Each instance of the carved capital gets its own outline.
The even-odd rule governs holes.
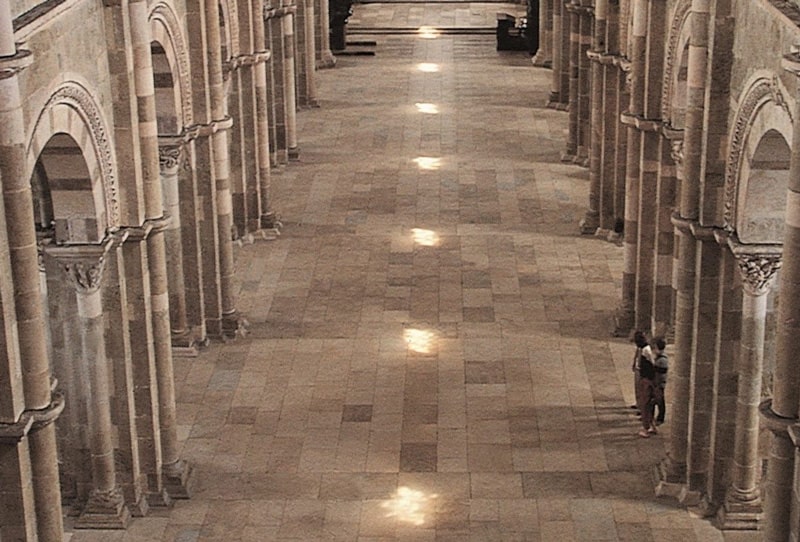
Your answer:
[[[790,52],[784,55],[782,61],[782,65],[783,69],[797,76],[800,76],[800,44],[796,44],[790,47]]]
[[[673,161],[680,171],[683,165],[684,155],[684,144],[683,139],[675,139],[670,142],[671,146],[670,155]]]
[[[54,259],[65,274],[68,283],[80,294],[88,295],[98,290],[101,285],[105,263],[105,256],[109,249],[114,243],[114,237],[109,237],[102,244],[94,245],[78,245],[64,246],[48,245],[43,247],[46,256]]]
[[[744,291],[752,296],[759,296],[768,293],[773,285],[775,276],[782,264],[782,247],[778,245],[752,245],[742,244],[734,233],[721,232],[718,236],[718,243],[727,245],[736,259],[743,282]]]
[[[759,296],[768,293],[774,281],[774,277],[782,264],[781,255],[773,255],[744,254],[737,256],[737,262],[743,281],[744,288],[747,293],[753,296]]]
[[[182,152],[182,144],[176,142],[164,143],[160,137],[159,140],[159,165],[161,171],[167,173],[176,171],[179,165]]]

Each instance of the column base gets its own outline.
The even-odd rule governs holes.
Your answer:
[[[314,98],[310,98],[303,101],[302,107],[307,109],[320,108],[320,104],[318,100]]]
[[[229,340],[234,339],[237,337],[244,337],[247,333],[247,329],[249,326],[249,322],[236,312],[227,315],[223,315],[221,323],[221,338],[224,340]]]
[[[531,59],[533,66],[537,67],[552,68],[552,60],[546,58],[545,55],[538,51]]]
[[[148,513],[150,507],[145,495],[141,495],[137,502],[127,504],[128,508],[132,517],[145,517]]]
[[[685,468],[675,464],[668,458],[664,458],[655,468],[655,476],[656,482],[655,495],[659,497],[670,497],[680,501],[681,494],[685,486]]]
[[[121,491],[116,489],[108,492],[93,492],[80,515],[76,520],[74,525],[75,529],[126,529],[130,518],[130,511],[124,503]]]
[[[287,150],[288,161],[297,161],[299,160],[300,150],[299,152],[299,147],[292,147]]]
[[[172,349],[173,355],[180,357],[197,357],[201,349],[205,348],[209,342],[208,338],[203,335],[200,329],[194,328],[178,334],[172,334]]]
[[[623,245],[624,238],[622,233],[616,232],[612,230],[606,230],[607,232],[606,236],[606,240],[619,246]]]
[[[194,479],[192,465],[185,461],[180,460],[172,464],[163,466],[162,471],[165,491],[171,499],[182,500],[189,499],[191,495],[191,491]]]
[[[565,151],[560,157],[560,161],[566,163],[574,163],[576,159],[576,154],[572,152],[568,151]]]
[[[614,315],[615,327],[613,334],[616,337],[625,337],[630,333],[634,326],[635,315],[633,309],[623,308],[619,308]]]
[[[721,530],[760,530],[763,516],[763,507],[760,499],[756,499],[750,502],[742,502],[734,500],[729,497],[724,504],[718,511],[714,523]]]
[[[330,50],[323,50],[320,55],[316,63],[316,69],[327,69],[335,67],[336,63],[336,58]]]
[[[573,163],[582,167],[588,167],[590,159],[588,155],[583,151],[579,148],[577,155],[573,159]]]
[[[597,211],[587,210],[585,214],[583,219],[579,222],[580,233],[583,235],[595,235],[598,229],[599,225],[599,214]]]
[[[559,105],[561,104],[559,94],[556,92],[551,91],[546,104],[547,108],[555,109],[559,109]]]
[[[163,487],[159,492],[155,492],[148,494],[148,503],[151,508],[171,508],[174,504],[172,500]]]

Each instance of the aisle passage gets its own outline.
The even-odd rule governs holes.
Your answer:
[[[375,56],[340,56],[335,69],[317,72],[321,107],[299,112],[300,160],[273,174],[274,205],[284,225],[281,237],[237,248],[238,308],[249,322],[249,335],[226,344],[213,344],[197,358],[175,358],[182,456],[194,465],[196,484],[193,498],[134,521],[128,532],[74,532],[72,542],[103,541],[460,541],[716,541],[724,538],[704,520],[694,519],[672,501],[653,497],[653,468],[663,456],[670,421],[658,436],[641,440],[632,410],[631,343],[611,336],[613,312],[618,303],[623,249],[602,240],[577,234],[587,200],[588,170],[560,162],[568,114],[545,108],[551,72],[532,66],[526,53],[497,53],[493,35],[421,34],[373,34]],[[390,18],[383,26],[487,24],[502,7],[495,4],[406,5],[397,13],[384,4],[357,5],[354,26]]]

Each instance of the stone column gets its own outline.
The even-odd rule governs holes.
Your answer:
[[[636,122],[642,117],[644,109],[646,70],[646,34],[648,18],[647,0],[634,0],[631,7],[633,23],[629,46],[631,57],[629,77],[630,81],[630,99],[627,111],[621,115],[621,121],[627,128],[625,195],[625,216],[623,244],[624,248],[624,264],[622,282],[622,301],[617,313],[615,335],[626,336],[635,325],[636,307],[636,290],[638,246],[641,185],[641,138]],[[642,329],[649,332],[649,325]]]
[[[566,110],[569,104],[570,56],[570,14],[567,10],[567,4],[571,0],[554,0],[553,35],[553,76],[551,90],[547,106],[554,109]]]
[[[697,249],[691,226],[699,217],[700,181],[702,169],[705,105],[705,87],[708,59],[708,36],[709,0],[692,0],[692,10],[693,24],[690,38],[687,85],[687,105],[683,143],[683,162],[677,211],[672,217],[677,245],[677,260],[673,266],[673,282],[675,289],[675,345],[670,372],[670,386],[672,397],[672,425],[667,456],[660,469],[661,487],[664,491],[686,482],[686,466],[689,435],[690,379],[693,351],[695,296],[695,273]]]
[[[220,291],[221,319],[218,329],[214,330],[218,337],[231,338],[239,332],[243,325],[235,307],[233,246],[231,235],[233,225],[228,134],[231,122],[227,114],[223,75],[219,10],[217,2],[205,0],[204,7],[206,17],[208,84],[210,91],[211,118],[215,128],[210,136],[213,156],[213,167],[215,186]],[[171,458],[164,457],[166,471],[170,459],[174,460],[174,466],[179,465],[176,446]],[[171,384],[170,389],[175,385]],[[174,416],[174,406],[172,410]]]
[[[122,247],[129,232],[122,230],[113,235],[113,243],[107,254],[103,273],[105,278],[102,290],[105,331],[106,356],[112,372],[111,381],[114,385],[111,390],[112,420],[114,420],[117,438],[116,446],[117,476],[127,506],[132,516],[141,517],[146,515],[149,509],[146,473],[142,472],[136,411],[134,371],[128,317],[131,309],[125,288],[126,283],[124,255]]]
[[[164,218],[164,200],[160,175],[156,112],[152,62],[150,51],[151,41],[146,0],[132,0],[129,5],[139,125],[140,155],[142,165],[145,208],[145,218],[152,226],[146,245],[150,287],[154,350],[155,355],[164,482],[168,494],[174,498],[186,498],[190,468],[178,458],[177,430],[172,349],[172,336],[170,325],[169,295],[165,235],[169,220]],[[210,19],[212,28],[218,28],[218,9],[215,5],[215,17]]]
[[[652,278],[654,291],[653,332],[660,335],[673,335],[674,293],[672,286],[672,274],[675,244],[673,229],[670,218],[675,201],[675,190],[680,177],[680,165],[682,160],[683,130],[676,130],[664,124],[660,140],[661,154],[658,175],[657,217],[656,221],[657,227],[655,252],[656,256],[655,271]]]
[[[304,69],[306,76],[306,101],[305,105],[313,107],[319,107],[315,73],[317,63],[316,59],[315,36],[315,0],[303,0],[305,7],[304,17],[305,41],[305,58]]]
[[[330,40],[329,1],[327,0],[315,0],[314,10],[316,15],[315,37],[315,41],[317,69],[326,69],[334,67],[336,63],[336,59],[330,48]]]
[[[605,101],[603,79],[604,66],[602,60],[605,51],[607,0],[597,0],[594,8],[595,22],[592,48],[587,54],[592,66],[591,71],[592,78],[591,91],[591,145],[589,159],[589,205],[580,224],[580,230],[582,234],[595,234],[600,224],[600,204],[602,189],[602,154],[604,131],[604,107]]]
[[[576,135],[577,145],[575,163],[585,167],[588,166],[589,159],[591,114],[590,108],[591,82],[591,76],[590,61],[588,55],[593,40],[592,25],[593,9],[590,2],[579,0],[579,4],[576,8],[579,25],[577,42],[578,52],[578,79],[577,100],[576,105],[578,109],[577,120],[577,131]]]
[[[88,425],[92,481],[92,489],[87,502],[75,525],[79,528],[125,529],[130,516],[116,478],[114,439],[114,428],[111,416],[108,362],[105,349],[104,326],[101,286],[103,275],[104,259],[113,241],[109,240],[100,245],[88,245],[61,247],[51,245],[45,249],[46,256],[54,258],[65,274],[66,281],[74,288],[77,296],[78,319],[72,323],[79,328],[82,361],[87,369],[89,389],[83,390],[87,399]]]
[[[759,405],[761,401],[761,391],[767,297],[777,271],[781,266],[780,247],[752,247],[740,245],[730,238],[727,242],[736,257],[743,284],[742,315],[738,366],[738,382],[733,459],[730,475],[730,481],[723,506],[719,510],[717,518],[721,529],[758,529],[762,513],[761,499],[759,483],[761,467],[758,452],[759,428]]]
[[[553,30],[553,21],[554,13],[553,6],[554,0],[539,0],[539,47],[532,60],[533,65],[539,67],[552,67]]]
[[[286,60],[284,51],[285,42],[283,38],[283,23],[282,19],[285,15],[286,8],[272,8],[265,11],[268,34],[267,38],[271,45],[272,52],[268,82],[270,105],[273,114],[269,117],[271,136],[269,140],[272,157],[272,165],[276,167],[287,163],[289,159],[288,152],[287,121],[287,103],[284,84],[284,67]]]
[[[579,86],[580,41],[580,6],[577,0],[568,0],[565,4],[565,33],[568,27],[569,41],[565,62],[567,62],[568,83],[567,88],[561,90],[567,92],[568,100],[568,131],[565,151],[560,158],[564,162],[573,162],[577,159],[578,149],[578,118],[580,109],[578,104]]]
[[[164,213],[170,220],[164,232],[168,284],[170,324],[173,352],[194,356],[197,352],[197,339],[193,334],[187,319],[186,290],[184,280],[182,229],[180,206],[179,173],[183,141],[177,138],[159,137],[159,166],[162,188]]]
[[[783,262],[779,287],[781,302],[778,309],[776,351],[772,398],[763,402],[761,406],[762,421],[772,433],[764,496],[764,508],[765,516],[763,541],[768,542],[782,542],[788,540],[797,523],[790,520],[792,513],[797,513],[797,501],[793,501],[793,478],[796,472],[796,449],[792,438],[797,436],[796,428],[787,429],[797,422],[800,402],[800,373],[796,351],[796,339],[800,334],[800,304],[795,300],[800,299],[800,122],[793,122],[793,139],[783,244]],[[783,69],[800,77],[800,49],[796,46],[783,59]],[[798,106],[795,117],[800,111]]]
[[[53,409],[53,401],[43,309],[40,291],[37,247],[30,182],[24,175],[26,159],[25,153],[26,137],[25,120],[22,112],[18,73],[33,62],[29,51],[17,49],[14,42],[10,1],[2,0],[0,4],[0,171],[5,219],[4,223],[8,238],[8,250],[13,284],[25,406],[26,410],[46,411]],[[40,542],[60,542],[63,534],[55,433],[55,427],[49,422],[28,435],[30,464],[36,513],[36,530]]]
[[[268,88],[270,75],[269,64],[271,57],[271,51],[267,50],[268,42],[263,1],[253,2],[254,20],[253,30],[256,52],[262,54],[262,61],[256,63],[254,67],[256,110],[256,161],[258,177],[258,221],[261,234],[265,239],[274,239],[279,233],[281,225],[276,214],[272,208],[271,176],[270,129],[269,123],[270,111],[270,105],[268,97]]]
[[[297,116],[297,111],[295,49],[295,6],[291,5],[282,20],[283,39],[284,47],[283,83],[286,102],[286,119],[287,149],[289,160],[295,160],[299,158],[296,120]]]

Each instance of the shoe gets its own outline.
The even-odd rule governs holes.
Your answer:
[[[656,420],[655,425],[658,426],[662,425],[664,422],[664,420]]]
[[[648,438],[650,437],[650,433],[644,430],[640,430],[637,435],[643,438]]]
[[[657,434],[658,432],[656,428],[654,427],[652,427],[648,429],[647,432],[651,434]]]
[[[638,406],[635,404],[632,405],[631,404],[629,408],[638,410]]]

